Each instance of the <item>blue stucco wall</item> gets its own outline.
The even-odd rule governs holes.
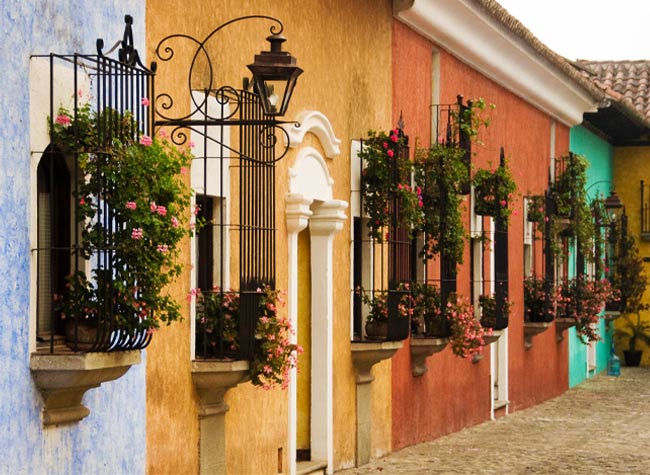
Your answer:
[[[590,166],[587,171],[587,186],[589,197],[592,199],[599,195],[608,196],[613,182],[613,147],[605,140],[583,127],[579,126],[571,129],[570,136],[570,150],[578,154],[584,155],[590,162]],[[575,328],[571,328],[568,333],[569,347],[569,386],[572,387],[582,382],[588,377],[600,372],[606,370],[612,341],[612,331],[606,324],[605,320],[601,319],[599,326],[599,334],[603,340],[596,343],[596,370],[588,372],[587,359],[587,348],[576,335]]]
[[[0,69],[3,73],[0,91],[0,108],[2,112],[0,150],[0,293],[0,432],[0,474],[136,474],[145,472],[145,362],[134,367],[123,377],[86,393],[84,404],[92,410],[90,416],[75,424],[45,428],[41,424],[42,400],[32,381],[29,366],[29,245],[30,173],[29,63],[31,54],[94,52],[96,37],[102,36],[108,45],[122,38],[124,14],[133,14],[136,46],[144,52],[144,0],[70,0],[62,1],[40,0],[3,0],[0,15],[0,29],[3,33],[3,51],[0,57]]]

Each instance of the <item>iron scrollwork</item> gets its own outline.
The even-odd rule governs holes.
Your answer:
[[[193,45],[195,49],[191,58],[187,81],[187,92],[191,102],[190,112],[183,114],[175,115],[176,104],[173,96],[168,92],[159,92],[154,98],[156,118],[155,127],[171,127],[171,140],[177,145],[187,144],[189,139],[187,130],[196,133],[205,139],[216,143],[228,151],[238,155],[243,160],[254,162],[258,161],[257,157],[248,155],[242,150],[235,150],[220,140],[221,134],[207,134],[206,127],[236,127],[257,126],[258,144],[262,149],[281,147],[274,155],[274,161],[278,161],[286,155],[289,147],[289,136],[282,124],[300,125],[294,121],[280,121],[268,115],[253,119],[242,117],[242,107],[249,102],[259,103],[259,99],[255,91],[251,94],[246,83],[241,90],[229,85],[216,87],[216,63],[210,54],[209,45],[219,32],[234,24],[249,20],[266,20],[272,23],[269,28],[270,35],[277,35],[283,32],[284,27],[281,21],[273,17],[262,15],[249,15],[230,20],[217,27],[201,40],[186,34],[172,34],[162,39],[155,48],[156,58],[161,62],[169,62],[177,56],[173,45],[174,41],[186,41]],[[215,115],[208,110],[208,97],[213,97],[223,114]],[[197,91],[203,92],[202,98],[198,98]],[[283,141],[278,140],[279,135],[285,136]],[[201,82],[201,87],[194,86]]]

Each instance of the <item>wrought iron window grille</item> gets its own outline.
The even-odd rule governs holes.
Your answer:
[[[64,291],[67,274],[85,271],[91,266],[99,274],[113,275],[117,262],[115,245],[108,243],[95,251],[89,261],[82,246],[79,216],[78,185],[83,178],[79,165],[81,150],[77,149],[65,153],[52,146],[41,152],[39,164],[38,242],[36,247],[38,292],[37,303],[37,338],[40,347],[46,345],[50,354],[68,350],[62,344],[64,340],[63,322],[53,307],[54,295]],[[140,61],[138,53],[133,45],[132,18],[126,14],[124,36],[108,52],[104,53],[104,41],[97,39],[97,54],[63,54],[35,55],[49,60],[49,130],[52,131],[59,104],[55,104],[55,97],[66,97],[71,99],[71,123],[75,124],[85,104],[90,104],[94,111],[113,111],[97,123],[97,144],[112,145],[112,140],[128,137],[135,140],[142,135],[150,135],[152,123],[151,111],[143,105],[141,99],[150,96],[154,88],[155,65],[148,69]],[[67,320],[67,332],[72,351],[120,351],[146,348],[151,339],[151,333],[144,330],[125,331],[116,322],[115,306],[107,304],[98,306],[96,330],[91,330],[88,342],[81,345],[83,319],[77,315]],[[122,224],[117,213],[101,198],[108,190],[98,189],[93,198],[97,206],[97,219],[106,230],[118,230]],[[103,301],[110,302],[116,294],[116,283],[109,279],[97,293]],[[120,315],[130,322],[129,326],[137,328],[138,315]],[[128,123],[108,119],[119,116],[131,115]],[[60,211],[66,207],[71,210],[69,218],[61,219]],[[86,150],[86,152],[111,159],[100,150]],[[89,78],[89,90],[83,90],[84,78]],[[107,56],[117,49],[118,59]],[[75,129],[75,143],[79,141],[79,131]],[[65,81],[70,72],[71,80]]]
[[[646,241],[650,241],[650,200],[649,198],[650,194],[649,190],[650,186],[644,183],[644,180],[640,180],[640,192],[641,204],[640,208],[641,220],[641,238]]]
[[[387,308],[387,334],[378,338],[390,341],[399,341],[408,337],[411,322],[409,317],[403,315],[405,305],[408,310],[410,293],[409,287],[413,274],[412,231],[402,222],[399,199],[396,193],[390,193],[388,213],[391,217],[386,237],[378,243],[368,235],[368,229],[365,225],[364,212],[363,192],[359,192],[359,209],[362,217],[353,219],[353,247],[354,251],[353,274],[353,306],[354,336],[355,340],[364,340],[362,326],[366,315],[370,310],[363,305],[360,292],[366,292],[373,305],[384,301]],[[411,177],[400,176],[397,164],[398,160],[408,160],[410,151],[407,137],[403,131],[404,124],[401,119],[397,127],[399,137],[404,142],[398,146],[397,153],[392,161],[392,182],[397,183],[411,182]],[[364,162],[360,161],[359,177],[363,177]],[[364,265],[370,269],[370,275],[363,278]],[[364,247],[368,248],[367,262],[364,262]],[[361,151],[365,141],[361,140]],[[366,336],[368,340],[374,337]]]
[[[202,315],[197,315],[196,358],[220,358],[251,359],[255,350],[255,335],[265,286],[275,289],[276,258],[275,253],[275,164],[287,154],[289,147],[289,136],[282,124],[299,126],[298,122],[279,120],[275,109],[266,113],[263,106],[271,104],[270,99],[261,100],[261,93],[276,93],[270,82],[244,79],[242,88],[217,84],[217,61],[213,54],[218,36],[227,33],[228,27],[245,22],[269,23],[271,50],[266,56],[281,55],[279,61],[294,67],[283,104],[288,101],[297,77],[301,72],[290,55],[279,51],[284,26],[276,17],[253,15],[234,19],[220,25],[201,39],[183,34],[172,34],[162,39],[154,50],[160,69],[171,67],[174,60],[188,61],[187,90],[178,92],[176,97],[168,91],[157,91],[153,103],[156,115],[155,128],[171,130],[169,137],[178,146],[190,146],[192,133],[201,138],[201,150],[194,149],[194,166],[202,166],[202,191],[196,202],[205,203],[215,197],[224,197],[228,186],[233,210],[220,206],[215,216],[209,216],[206,209],[198,211],[207,221],[206,227],[199,231],[198,268],[212,268],[214,263],[205,259],[218,260],[219,278],[214,280],[203,280],[201,292],[219,302],[234,298],[238,316],[235,338],[224,338],[228,313],[221,303],[209,315],[201,308]],[[237,235],[232,268],[226,261],[228,254],[225,248],[230,232]],[[220,170],[218,183],[210,189],[208,177],[210,161],[216,161]],[[225,282],[236,281],[235,290],[225,288]],[[179,52],[188,52],[190,56],[182,58]],[[219,249],[210,249],[216,240]],[[231,181],[223,177],[229,173]],[[215,327],[208,327],[209,319]]]

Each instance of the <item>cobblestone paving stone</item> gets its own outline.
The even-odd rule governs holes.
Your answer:
[[[623,368],[619,379],[602,374],[586,381],[558,397],[528,409],[518,411],[494,421],[489,421],[433,441],[412,446],[373,461],[362,467],[340,471],[336,475],[359,475],[492,474],[650,474],[650,368]]]

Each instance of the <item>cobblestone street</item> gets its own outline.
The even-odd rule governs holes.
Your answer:
[[[340,471],[336,475],[463,474],[650,474],[650,368],[623,368],[620,378],[599,375],[568,391],[561,396],[531,408],[513,413],[496,421],[489,421],[433,441],[406,448],[362,467]]]

